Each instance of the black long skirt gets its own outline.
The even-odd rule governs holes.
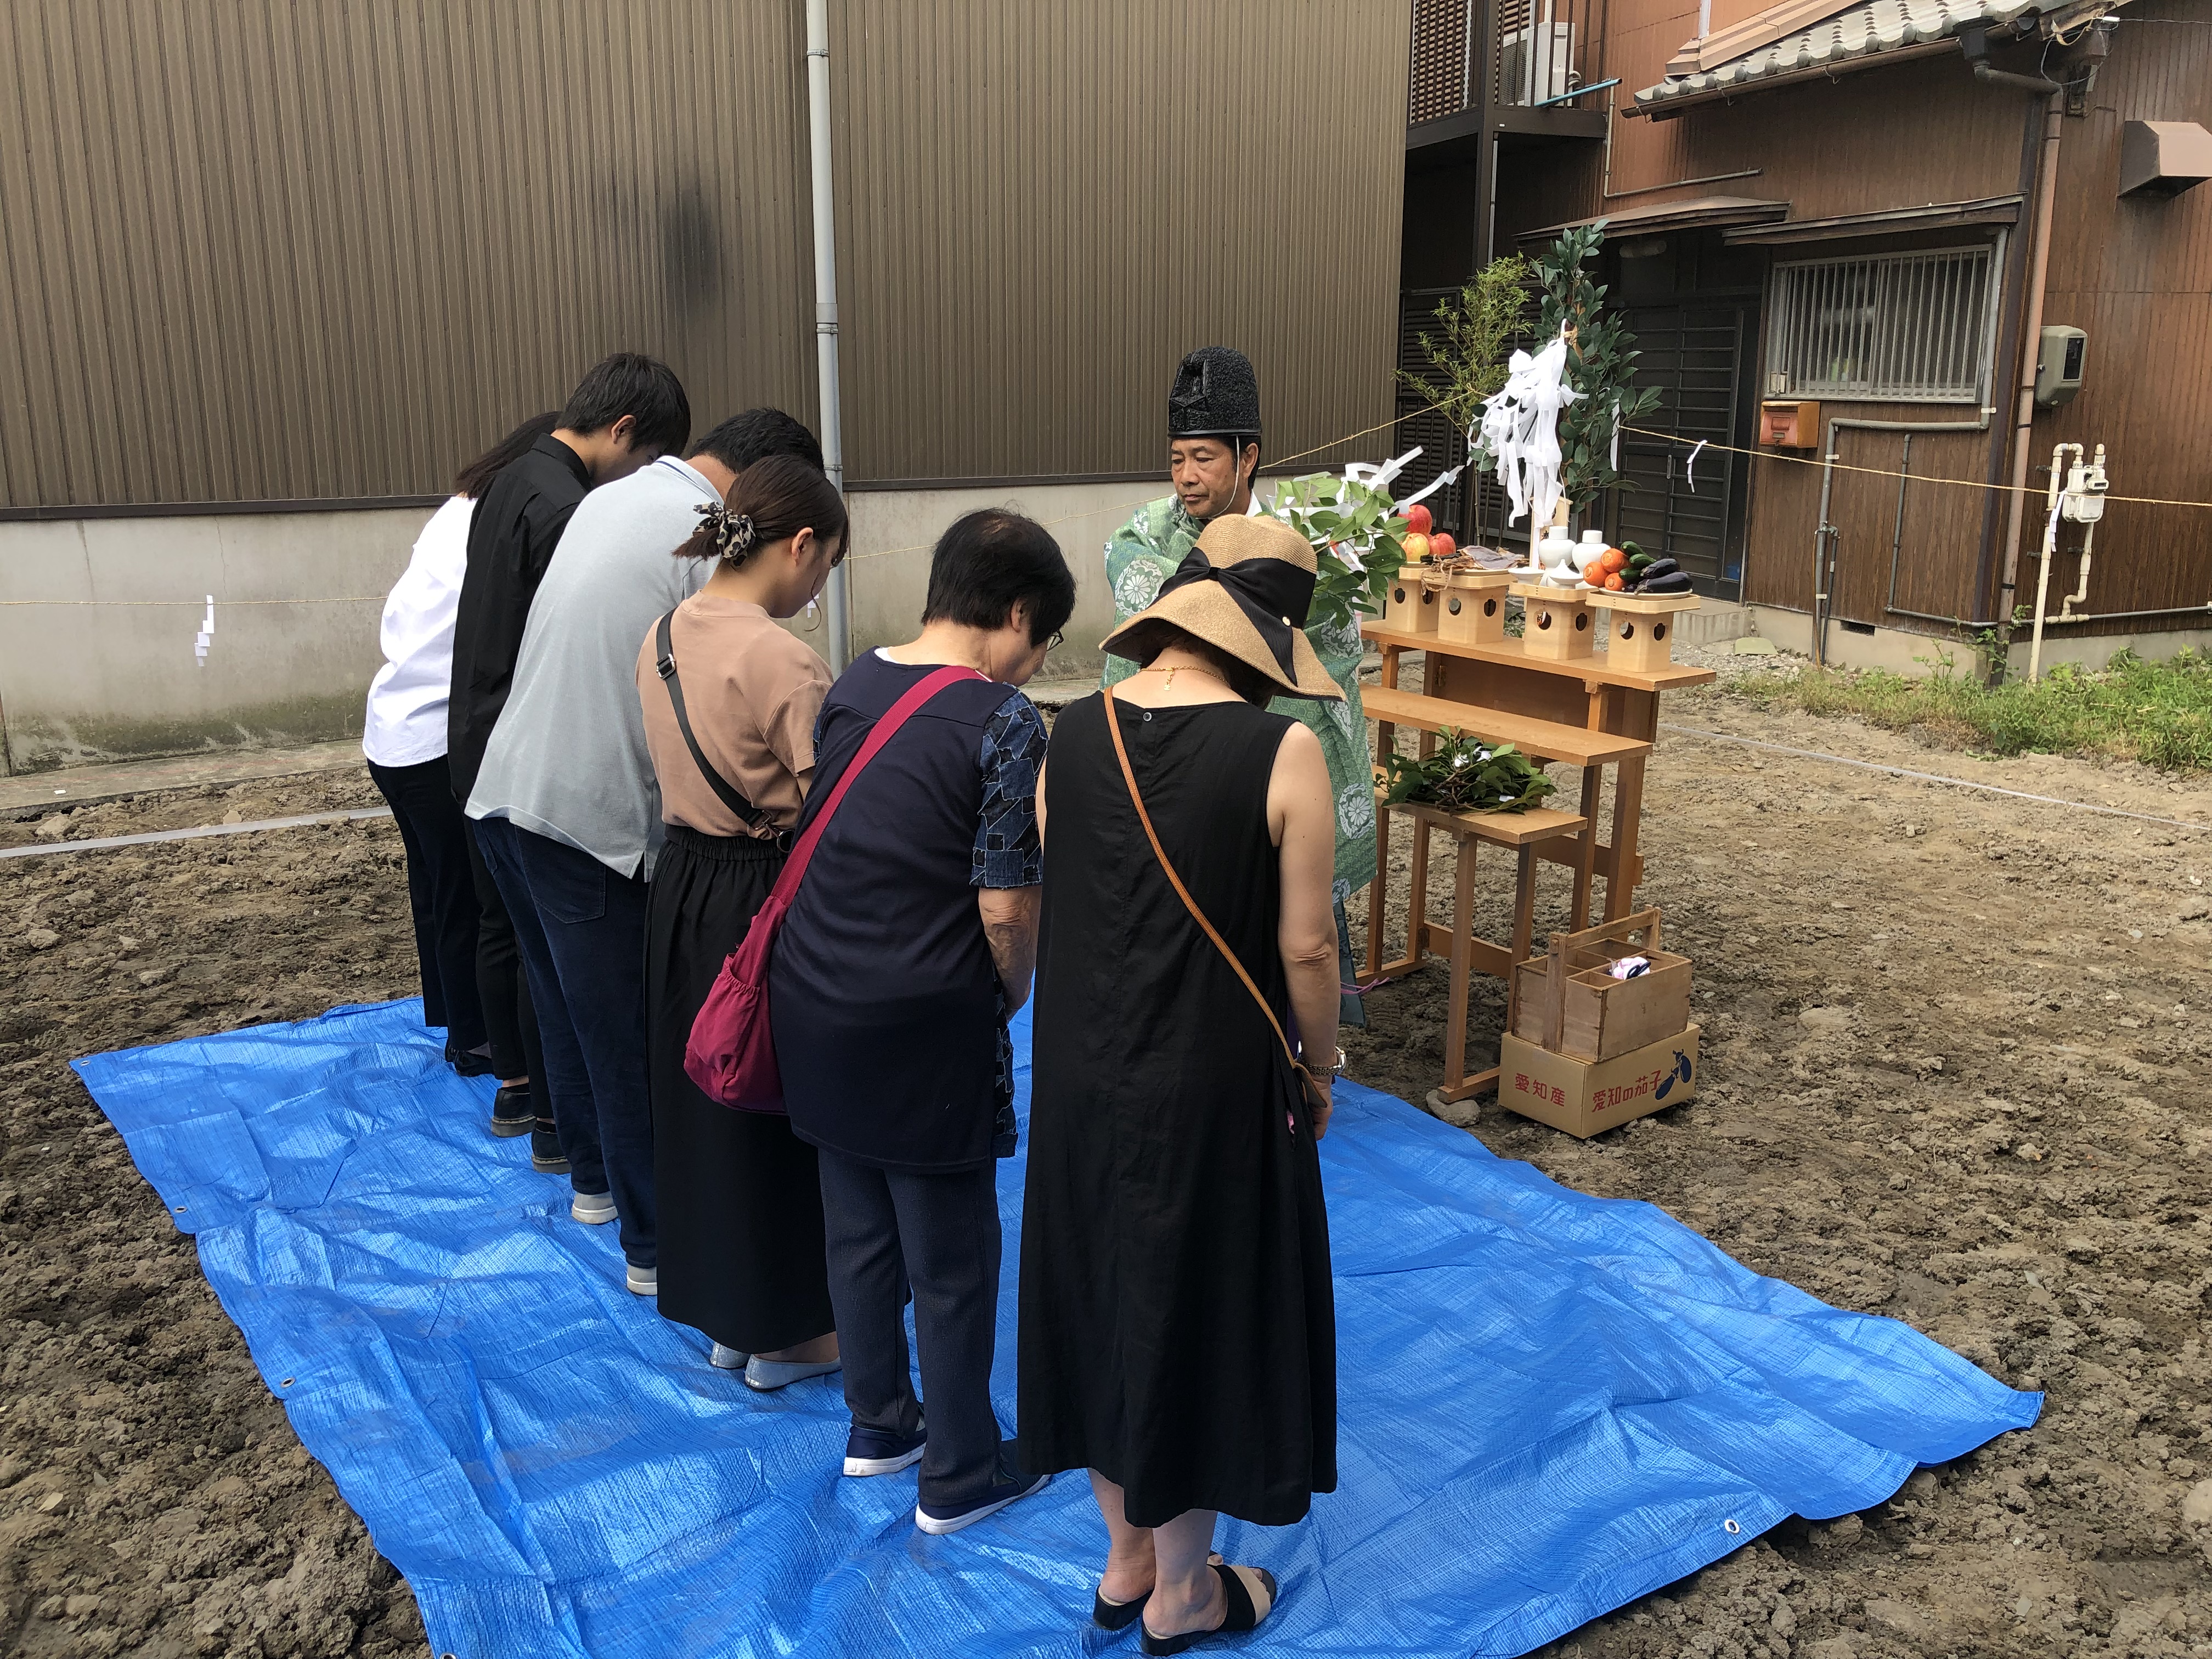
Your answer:
[[[746,1352],[774,1352],[823,1335],[836,1326],[827,1285],[823,1222],[815,1148],[794,1137],[785,1117],[729,1109],[704,1096],[686,1075],[682,1060],[690,1029],[713,981],[772,887],[784,855],[771,843],[748,837],[720,837],[669,825],[668,842],[649,882],[647,977],[649,1068],[659,1220],[659,1306],[663,1315]]]

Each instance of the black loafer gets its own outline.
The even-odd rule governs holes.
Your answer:
[[[450,1040],[445,1046],[444,1059],[460,1077],[470,1078],[489,1074],[492,1071],[491,1060],[487,1056],[459,1049]]]
[[[562,1152],[552,1121],[547,1118],[538,1118],[531,1130],[532,1162],[533,1170],[538,1172],[556,1175],[571,1174],[571,1165]]]
[[[530,1085],[526,1084],[502,1084],[496,1091],[489,1127],[495,1137],[511,1138],[532,1133],[536,1119],[531,1099]]]

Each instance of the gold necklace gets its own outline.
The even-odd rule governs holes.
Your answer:
[[[1226,684],[1226,681],[1221,675],[1204,667],[1190,664],[1177,664],[1164,668],[1146,667],[1136,672],[1161,672],[1164,676],[1164,689],[1171,690],[1174,674],[1179,672],[1188,671],[1216,679],[1218,683]]]

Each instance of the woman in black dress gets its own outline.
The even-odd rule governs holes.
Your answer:
[[[676,554],[714,559],[714,574],[644,638],[635,672],[647,738],[659,785],[667,841],[650,882],[646,967],[648,1065],[659,1234],[659,1310],[712,1338],[711,1363],[743,1370],[748,1386],[763,1392],[838,1370],[838,1346],[824,1264],[823,1224],[814,1149],[794,1136],[785,1116],[732,1110],[708,1097],[687,1077],[683,1061],[690,1029],[726,955],[742,939],[779,873],[815,766],[812,731],[831,681],[828,666],[807,644],[776,626],[814,599],[842,554],[848,517],[838,493],[807,459],[776,453],[745,467],[700,531]]]
[[[1310,730],[1265,709],[1271,696],[1339,696],[1302,633],[1315,580],[1311,548],[1279,520],[1237,517],[1215,520],[1158,599],[1105,642],[1144,671],[1059,717],[1039,794],[1045,844],[1043,915],[1035,1018],[1032,1130],[1022,1238],[1018,1377],[1023,1465],[1035,1473],[1087,1468],[1111,1540],[1093,1618],[1112,1629],[1142,1617],[1146,1653],[1176,1653],[1213,1632],[1250,1630],[1266,1617],[1277,1588],[1267,1572],[1208,1559],[1218,1512],[1265,1526],[1293,1523],[1336,1481],[1334,1318],[1326,1220],[1315,1141],[1327,1127],[1340,995],[1331,890],[1334,813],[1322,751]]]

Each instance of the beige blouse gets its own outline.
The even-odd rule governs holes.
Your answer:
[[[751,831],[726,807],[699,770],[678,726],[668,688],[657,672],[654,635],[649,631],[641,647],[635,672],[651,757],[659,779],[664,821],[714,836],[769,835],[795,825],[814,763],[812,739],[816,719],[833,679],[827,665],[814,650],[780,628],[762,606],[702,591],[678,605],[672,621],[672,646],[694,736],[708,761],[748,801],[771,815],[773,823]]]

